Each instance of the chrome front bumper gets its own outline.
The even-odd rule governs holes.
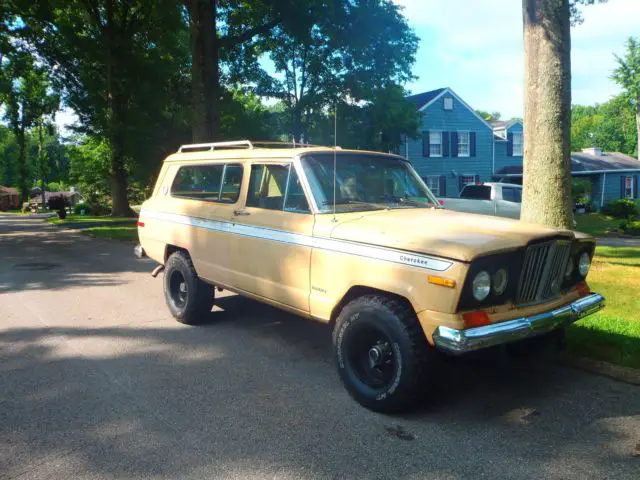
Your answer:
[[[489,325],[461,330],[441,326],[436,329],[433,335],[433,339],[437,348],[450,353],[461,354],[511,342],[543,334],[560,327],[568,325],[584,317],[597,312],[605,306],[605,299],[601,294],[593,293],[560,308],[528,317],[523,317]]]

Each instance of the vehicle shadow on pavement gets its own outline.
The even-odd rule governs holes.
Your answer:
[[[14,328],[0,331],[0,476],[10,477],[29,472],[30,478],[142,477],[187,478],[237,477],[242,478],[365,478],[416,477],[565,478],[599,477],[603,471],[616,478],[634,478],[639,460],[632,457],[640,437],[640,397],[638,388],[547,363],[525,368],[486,359],[449,363],[432,391],[434,396],[419,412],[396,416],[378,415],[359,407],[344,391],[332,366],[329,327],[292,316],[238,296],[221,298],[208,326],[190,327],[174,324],[97,328]]]

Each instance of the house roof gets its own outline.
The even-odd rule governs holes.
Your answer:
[[[582,173],[618,170],[624,171],[631,170],[638,170],[640,173],[640,161],[630,156],[617,152],[605,152],[601,155],[594,155],[583,152],[571,152],[571,173]],[[510,165],[502,168],[495,173],[495,175],[523,175],[523,165]]]
[[[69,191],[63,192],[55,192],[45,191],[45,201],[48,201],[51,197],[55,197],[62,196],[66,198],[71,198],[76,195],[81,195],[77,192],[73,192]],[[42,192],[37,194],[31,195],[31,198],[37,202],[40,202],[42,198]]]
[[[1,186],[0,184],[0,194],[13,195],[18,195],[19,193],[17,189],[11,187]]]
[[[408,96],[407,99],[413,102],[418,110],[420,108],[432,100],[444,91],[447,88],[441,88],[433,90]]]
[[[603,152],[602,155],[595,155],[583,152],[575,152],[571,154],[572,172],[585,171],[635,169],[640,170],[640,161],[630,156],[617,152]]]
[[[446,93],[453,97],[466,108],[488,128],[493,130],[493,127],[453,91],[450,88],[446,87],[406,97],[413,102],[418,110],[424,110],[429,105],[437,100],[438,98]]]

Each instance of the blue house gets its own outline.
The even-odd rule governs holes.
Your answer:
[[[521,120],[487,122],[454,92],[446,87],[408,97],[422,114],[420,130],[421,138],[404,140],[399,152],[408,159],[436,196],[445,197],[457,197],[465,184],[490,181],[501,181],[513,183],[522,183],[522,173],[524,142],[524,128]],[[614,199],[639,197],[640,161],[620,153],[608,153],[595,148],[572,154],[572,176],[591,180],[591,201],[597,208]]]

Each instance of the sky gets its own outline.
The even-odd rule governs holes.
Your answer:
[[[419,78],[407,86],[412,93],[418,93],[442,87],[450,87],[474,109],[500,112],[503,118],[523,117],[523,79],[522,0],[393,0],[404,8],[404,14],[410,25],[421,39],[412,73]],[[607,3],[582,7],[584,22],[572,28],[572,103],[590,105],[604,102],[621,91],[609,77],[616,64],[613,53],[623,56],[625,40],[630,36],[640,36],[640,0],[608,0]]]
[[[499,111],[503,118],[523,117],[523,77],[522,0],[393,0],[402,7],[407,21],[421,40],[412,74],[419,78],[407,85],[412,94],[449,86],[473,108],[492,112]],[[572,28],[572,103],[588,105],[604,102],[621,90],[609,77],[616,64],[613,54],[624,54],[624,43],[629,36],[640,36],[640,0],[608,0],[608,2],[581,8],[585,22]],[[62,126],[76,121],[75,115],[67,110],[57,114],[57,123]]]

